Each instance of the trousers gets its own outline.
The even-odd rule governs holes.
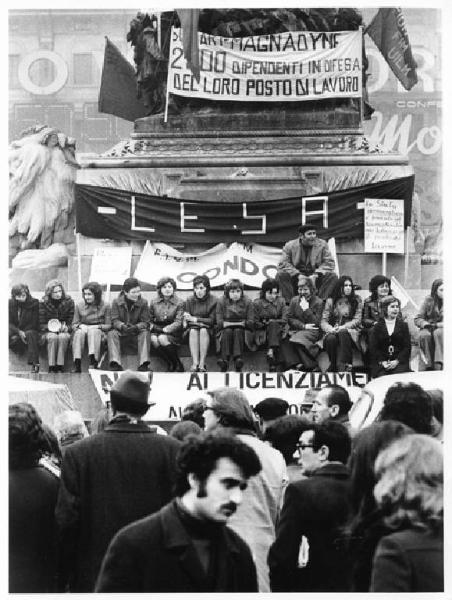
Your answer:
[[[108,332],[107,337],[109,360],[111,362],[113,361],[121,365],[121,345],[130,345],[137,346],[139,362],[139,366],[145,362],[149,362],[149,354],[150,334],[149,330],[140,330],[137,335],[132,334],[132,335],[123,334],[114,328]]]

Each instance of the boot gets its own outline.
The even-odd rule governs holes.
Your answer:
[[[76,373],[81,373],[81,359],[75,359],[74,362],[74,367],[73,372]]]
[[[98,365],[98,361],[95,358],[94,354],[89,354],[89,360],[90,368],[92,368],[97,369]]]
[[[173,367],[173,371],[178,372],[184,372],[184,368],[182,363],[179,358],[176,345],[171,344],[165,348],[169,357],[172,363]]]

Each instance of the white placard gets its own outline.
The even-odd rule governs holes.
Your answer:
[[[364,233],[365,245],[365,253],[404,253],[404,200],[387,199],[365,198],[365,229]]]
[[[92,258],[90,277],[90,281],[96,281],[101,284],[122,284],[126,278],[130,277],[130,272],[132,252],[132,246],[124,246],[120,247],[99,247],[95,249]]]
[[[164,421],[179,420],[183,409],[188,403],[206,395],[207,391],[222,387],[234,387],[243,391],[252,406],[267,397],[278,397],[284,399],[290,404],[290,414],[301,414],[303,401],[306,391],[311,388],[320,388],[332,384],[338,384],[348,389],[352,401],[356,400],[362,387],[368,382],[368,376],[363,373],[327,373],[289,371],[280,373],[266,372],[234,372],[178,373],[156,372],[150,373],[150,400],[156,403],[146,414],[145,420]],[[109,399],[109,389],[122,373],[117,371],[106,371],[90,369],[89,372],[101,400],[105,404]]]

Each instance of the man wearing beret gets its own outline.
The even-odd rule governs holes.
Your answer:
[[[143,423],[142,418],[153,403],[149,403],[149,379],[148,374],[124,371],[109,391],[113,417],[104,431],[74,443],[68,447],[63,459],[60,487],[56,510],[59,545],[59,591],[80,592],[93,592],[100,565],[109,543],[117,531],[128,523],[157,511],[172,498],[175,475],[175,458],[181,442],[168,436],[157,435],[155,429]]]
[[[113,539],[106,553],[96,586],[95,592],[136,593],[176,593],[257,592],[256,569],[250,549],[240,535],[228,527],[228,521],[241,503],[248,480],[261,471],[261,463],[255,451],[241,440],[226,431],[189,436],[183,444],[178,455],[177,498],[155,514],[124,527]]]
[[[328,298],[337,280],[337,276],[334,271],[335,267],[335,261],[329,249],[327,242],[317,237],[317,231],[315,225],[301,225],[299,229],[299,237],[286,243],[283,248],[281,258],[277,266],[278,270],[276,277],[280,285],[280,291],[287,304],[298,292],[298,276],[303,275],[311,279],[317,291],[317,295],[323,299]]]
[[[258,403],[254,406],[254,411],[258,416],[262,433],[264,433],[270,424],[274,422],[278,418],[286,415],[289,407],[288,402],[283,399],[274,397],[268,397]]]

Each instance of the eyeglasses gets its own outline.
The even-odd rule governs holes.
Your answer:
[[[302,450],[307,449],[305,448],[313,447],[313,444],[298,443],[296,446],[297,449]]]
[[[203,412],[208,411],[206,410],[210,410],[214,411],[213,407],[207,406],[205,406]]]

